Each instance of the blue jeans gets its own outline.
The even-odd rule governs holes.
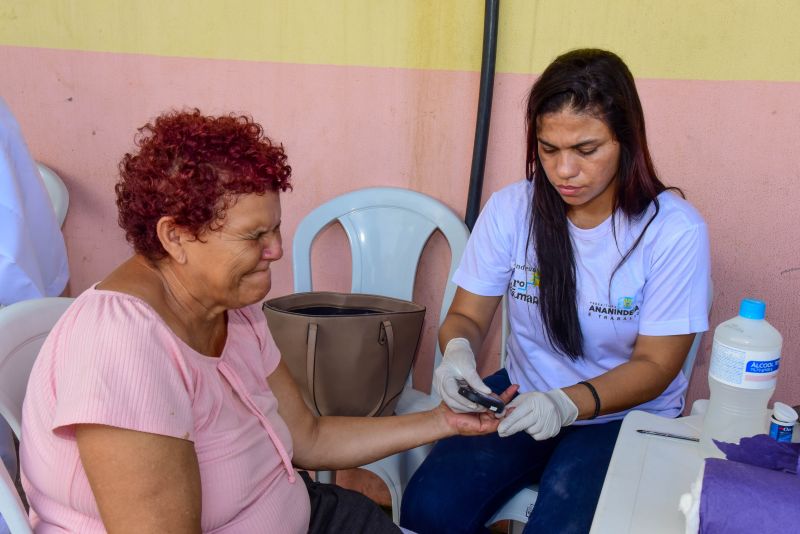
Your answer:
[[[400,525],[421,534],[436,533],[484,533],[489,531],[483,525],[505,502],[527,485],[539,482],[539,495],[524,533],[588,533],[620,426],[621,420],[608,423],[565,427],[556,437],[539,442],[523,431],[504,439],[495,434],[476,437],[452,437],[439,441],[412,478],[403,495]],[[502,369],[484,381],[497,394],[511,385],[507,372]]]

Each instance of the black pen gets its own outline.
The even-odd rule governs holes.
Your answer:
[[[699,442],[699,438],[668,433],[650,430],[638,429],[637,432],[641,434],[651,435],[677,439],[695,442]]]

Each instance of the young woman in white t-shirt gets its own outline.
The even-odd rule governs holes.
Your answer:
[[[631,72],[619,57],[605,50],[586,49],[567,52],[549,65],[530,91],[527,109],[527,179],[496,192],[485,205],[454,278],[459,288],[438,336],[445,355],[434,376],[434,388],[453,410],[468,412],[484,410],[458,394],[458,377],[484,393],[503,391],[510,383],[520,384],[519,394],[510,404],[496,435],[473,438],[457,437],[440,441],[415,475],[404,494],[401,525],[419,532],[482,532],[489,517],[523,486],[539,482],[539,497],[524,532],[588,532],[622,418],[632,408],[675,418],[682,410],[687,383],[680,370],[696,333],[706,330],[710,266],[707,230],[703,219],[692,206],[658,179],[648,150],[643,113]],[[474,353],[480,349],[504,294],[507,298],[510,322],[506,368],[482,380],[477,373]]]

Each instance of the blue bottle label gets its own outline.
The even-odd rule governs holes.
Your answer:
[[[770,427],[770,436],[774,439],[779,442],[791,442],[792,438],[793,430],[793,425],[781,425],[775,422],[771,422]]]
[[[759,374],[776,372],[779,367],[780,358],[768,361],[748,361],[746,367],[746,372],[751,373],[757,373]]]

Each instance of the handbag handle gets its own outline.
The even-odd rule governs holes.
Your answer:
[[[377,404],[365,417],[375,416],[380,410],[384,404],[389,386],[389,382],[390,372],[394,358],[394,338],[392,325],[389,320],[383,320],[380,325],[378,343],[386,346],[387,356],[387,366],[385,376],[385,383],[383,393],[381,398]],[[316,358],[316,348],[318,325],[310,321],[308,329],[307,344],[306,372],[308,388],[311,394],[313,405],[317,415],[321,417],[321,413],[317,404],[314,377]]]

